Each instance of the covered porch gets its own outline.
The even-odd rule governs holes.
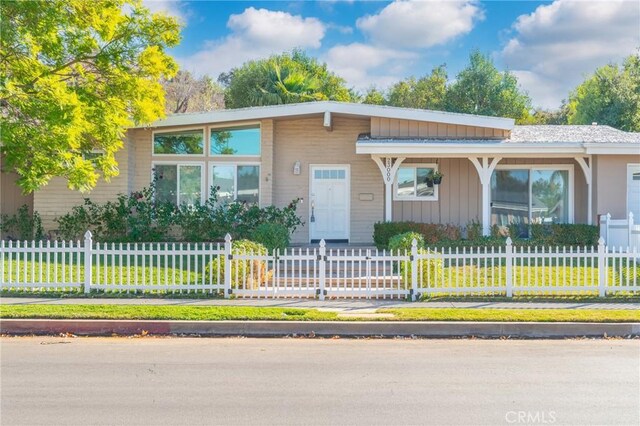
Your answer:
[[[384,220],[450,224],[464,226],[472,222],[481,223],[483,235],[490,235],[492,225],[505,226],[513,224],[527,225],[533,223],[594,223],[593,203],[593,159],[577,144],[552,145],[510,143],[503,140],[475,141],[420,140],[403,138],[388,138],[384,139],[362,138],[357,141],[357,153],[370,156],[377,165],[384,185]],[[441,184],[429,186],[427,179],[436,170],[444,175]]]

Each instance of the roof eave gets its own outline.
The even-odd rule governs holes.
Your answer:
[[[443,155],[464,156],[478,154],[490,155],[517,154],[553,154],[576,155],[585,154],[585,149],[582,144],[570,143],[547,145],[536,143],[508,143],[503,142],[495,143],[458,143],[454,144],[440,143],[391,143],[369,142],[357,142],[356,147],[356,154],[385,155]]]
[[[147,126],[138,126],[133,128],[184,126],[213,123],[231,122],[308,115],[328,112],[349,115],[412,120],[462,125],[505,130],[512,130],[515,124],[514,120],[509,118],[493,117],[425,110],[327,101],[237,109],[223,110],[197,114],[177,114],[155,122]]]

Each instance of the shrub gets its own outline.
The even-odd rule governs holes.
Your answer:
[[[158,202],[153,198],[154,184],[138,192],[134,192],[128,195],[120,194],[115,201],[109,201],[103,204],[95,203],[89,199],[85,199],[83,205],[73,207],[70,212],[56,219],[59,227],[59,235],[64,239],[80,239],[88,229],[92,232],[95,240],[107,242],[144,242],[165,241],[169,239],[169,231],[176,218],[176,209],[174,205],[168,202]]]
[[[421,234],[426,244],[430,245],[435,244],[441,241],[458,240],[461,238],[461,229],[454,225],[432,224],[409,222],[385,222],[374,224],[374,242],[377,248],[381,249],[385,248],[389,248],[389,240],[396,235],[408,232],[413,232]]]
[[[391,251],[402,253],[406,252],[410,254],[412,247],[412,243],[414,239],[417,241],[417,248],[424,248],[425,245],[424,238],[421,234],[414,232],[406,232],[408,233],[399,234],[394,236],[390,238],[388,246]]]
[[[268,270],[268,262],[265,260],[256,260],[234,259],[231,264],[231,282],[232,288],[254,289],[265,283],[270,279],[272,272]],[[247,240],[237,240],[232,242],[232,255],[244,255],[248,254],[261,255],[267,255],[268,251],[266,247],[259,243]],[[226,260],[224,255],[219,255],[210,262],[205,268],[205,276],[217,279],[218,275],[223,281],[225,264]]]
[[[406,233],[397,235],[391,238],[389,242],[389,249],[395,252],[399,250],[402,255],[406,249],[407,254],[411,254],[412,243],[415,238],[419,255],[430,254],[437,254],[435,250],[426,249],[424,239],[422,235],[415,232],[408,232]],[[442,260],[437,258],[430,259],[420,259],[418,262],[418,274],[422,273],[421,282],[423,286],[427,286],[429,278],[432,278],[441,274],[442,268]],[[410,286],[410,282],[412,275],[412,263],[409,261],[400,263],[400,274],[406,287]]]
[[[22,205],[14,215],[4,215],[0,216],[0,231],[8,237],[12,239],[25,240],[40,240],[44,239],[44,231],[41,220],[40,215],[35,211],[31,214],[27,205]]]
[[[256,231],[259,226],[266,223],[280,225],[287,230],[287,236],[303,223],[296,211],[299,200],[294,200],[287,206],[283,208],[278,208],[274,206],[269,206],[262,208],[256,205],[242,202],[217,203],[217,190],[214,186],[208,200],[203,205],[187,206],[180,206],[175,222],[179,228],[183,239],[189,241],[213,241],[223,239],[226,233],[230,233],[234,239],[242,239],[253,238]]]
[[[279,223],[263,223],[258,225],[253,233],[253,240],[264,245],[270,252],[276,249],[284,249],[288,247],[290,242],[289,235],[289,230],[283,225]]]
[[[530,228],[530,234],[532,243],[539,245],[564,246],[594,246],[598,244],[599,234],[599,229],[597,226],[581,224],[553,224],[549,225],[537,224],[533,224]]]
[[[393,236],[413,231],[416,229],[414,222],[379,222],[374,224],[374,233],[373,237],[374,243],[378,249],[384,249],[389,247],[389,241]]]

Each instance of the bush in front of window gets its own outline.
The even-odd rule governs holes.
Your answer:
[[[521,223],[514,223],[505,227],[491,226],[491,236],[482,236],[482,225],[476,221],[471,221],[466,227],[466,238],[463,239],[463,228],[453,225],[430,224],[410,222],[393,222],[375,223],[374,228],[374,243],[380,249],[390,249],[392,237],[409,232],[414,232],[422,236],[426,247],[500,247],[505,245],[507,237],[511,237],[514,245],[519,246],[597,246],[599,237],[599,230],[597,226],[581,224],[536,224],[525,226],[525,233]],[[528,234],[529,238],[524,237]]]
[[[256,289],[261,285],[267,283],[271,277],[273,272],[268,269],[268,262],[265,260],[231,259],[231,282],[232,288],[239,288],[247,290]],[[231,251],[233,256],[244,255],[268,255],[268,250],[264,245],[250,240],[237,240],[232,242],[232,247]],[[224,255],[219,255],[206,265],[205,270],[205,277],[211,277],[215,284],[220,280],[223,280],[226,260]]]
[[[290,240],[290,234],[288,228],[279,223],[263,223],[258,225],[253,233],[252,240],[253,240],[262,244],[271,252],[277,249],[285,249],[289,246]]]
[[[153,185],[128,195],[120,194],[116,200],[103,203],[96,203],[87,198],[82,205],[73,207],[69,213],[55,219],[58,224],[58,236],[64,240],[81,240],[87,229],[91,231],[95,241],[106,242],[157,242],[170,240],[169,235],[177,210],[175,206],[168,202],[159,202],[153,198],[154,189]]]
[[[202,205],[198,204],[191,206],[184,205],[180,207],[175,223],[180,230],[183,240],[195,242],[206,241],[220,241],[228,233],[235,239],[255,239],[255,234],[258,227],[263,224],[272,224],[279,225],[287,231],[287,246],[289,235],[295,231],[303,222],[297,214],[297,208],[299,200],[294,200],[284,208],[279,208],[274,206],[260,207],[256,204],[234,201],[223,203],[217,203],[217,197],[216,188],[214,187],[208,200]]]

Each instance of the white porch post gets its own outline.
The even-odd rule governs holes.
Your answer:
[[[394,161],[392,157],[385,157],[384,160],[380,157],[376,156],[372,156],[372,158],[378,166],[382,174],[384,185],[385,183],[385,221],[388,222],[392,221],[392,204],[393,184],[398,168],[405,158],[404,157],[398,158]]]
[[[482,217],[483,235],[486,236],[490,235],[490,183],[492,174],[501,158],[502,157],[494,157],[489,163],[489,157],[475,158],[477,157],[471,157],[469,158],[475,167],[478,173],[482,187]]]
[[[588,194],[587,199],[588,206],[587,209],[587,223],[592,226],[593,222],[593,213],[592,198],[593,194],[592,179],[592,160],[591,155],[587,157],[577,157],[575,158],[578,163],[581,167],[586,181]]]

